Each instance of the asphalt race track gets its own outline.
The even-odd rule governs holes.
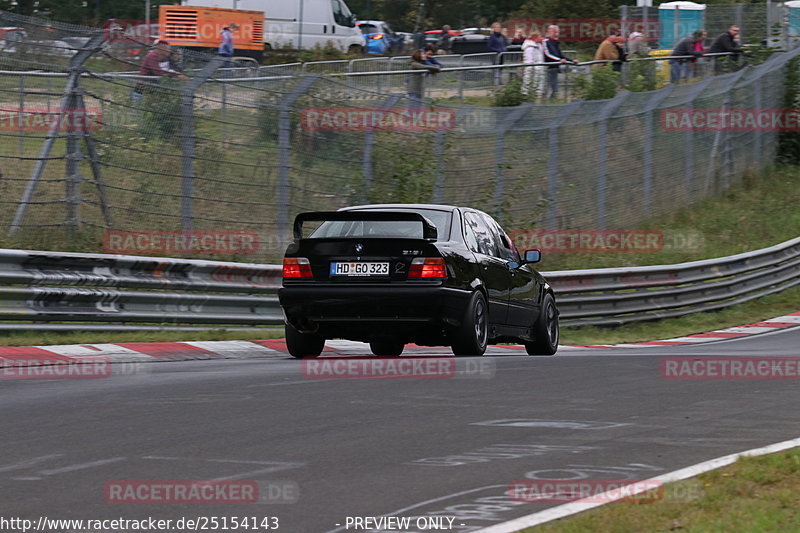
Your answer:
[[[800,420],[798,380],[669,380],[660,375],[664,356],[800,356],[800,327],[768,334],[704,344],[623,349],[562,349],[556,357],[500,356],[458,360],[459,372],[438,379],[318,379],[308,376],[308,366],[287,356],[245,360],[169,362],[140,364],[133,373],[100,379],[0,379],[0,500],[4,517],[99,519],[127,518],[278,517],[280,531],[292,533],[366,530],[346,527],[348,517],[443,517],[453,519],[451,531],[473,531],[558,504],[516,501],[505,495],[510,483],[520,479],[644,479],[716,457],[798,437]],[[275,490],[270,504],[109,503],[108,483],[124,481],[168,482],[178,480],[252,481]]]

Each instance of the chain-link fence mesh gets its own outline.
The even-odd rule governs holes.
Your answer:
[[[496,214],[509,228],[631,228],[646,218],[665,214],[724,190],[747,174],[772,164],[779,135],[774,131],[673,131],[663,125],[665,111],[683,109],[780,108],[787,65],[800,49],[775,55],[761,65],[691,83],[669,85],[657,91],[621,94],[612,100],[504,107],[424,105],[403,91],[381,91],[389,82],[365,84],[357,77],[330,77],[298,70],[295,66],[262,68],[256,77],[243,77],[225,68],[222,58],[184,52],[181,58],[157,57],[163,75],[116,74],[136,67],[157,48],[143,44],[117,49],[106,41],[102,31],[0,13],[0,26],[21,28],[21,38],[0,50],[1,139],[0,220],[6,246],[49,249],[153,254],[152,246],[108,248],[108,232],[243,232],[257,236],[257,249],[242,250],[221,239],[213,245],[214,254],[253,261],[274,261],[283,253],[293,216],[300,211],[334,209],[365,202],[426,202],[468,205]],[[385,78],[403,77],[406,87],[412,74],[380,75]]]

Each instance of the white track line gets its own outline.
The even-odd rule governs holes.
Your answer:
[[[622,494],[619,490],[607,492],[601,495],[594,495],[590,501],[581,500],[561,505],[509,521],[478,530],[476,533],[513,533],[528,528],[585,511],[629,496],[646,490],[648,483],[641,483],[641,490],[632,490],[627,494]],[[759,456],[794,448],[800,446],[800,438],[794,439],[713,459],[652,478],[647,482],[664,483],[679,481],[732,464],[741,457]]]

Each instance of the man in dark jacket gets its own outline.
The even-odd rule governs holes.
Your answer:
[[[560,31],[558,25],[551,25],[547,27],[546,38],[544,41],[544,58],[547,63],[553,63],[548,66],[547,77],[547,83],[549,98],[555,98],[558,88],[558,76],[560,65],[568,63],[576,64],[576,62],[565,57],[561,51],[560,47],[560,43],[558,39]]]
[[[500,23],[496,22],[492,25],[492,33],[489,38],[488,43],[488,49],[490,52],[501,53],[507,51],[506,40],[502,33],[502,27]]]
[[[741,48],[737,41],[740,31],[739,26],[733,25],[728,30],[717,37],[710,48],[709,53],[730,53],[733,55],[727,56],[718,56],[714,58],[715,73],[720,74],[723,69],[723,64],[727,62],[727,58],[734,62],[738,61],[739,55]]]
[[[489,38],[488,43],[488,50],[497,54],[494,63],[499,65],[504,63],[502,53],[507,51],[506,39],[502,32],[502,25],[498,22],[492,23],[492,33]],[[502,77],[501,69],[495,69],[494,74],[494,85],[500,85]]]
[[[672,56],[690,56],[699,57],[703,54],[694,50],[695,44],[705,36],[705,30],[696,30],[692,35],[681,40],[670,54]],[[689,66],[691,59],[686,57],[679,59],[669,59],[670,69],[670,82],[675,83],[688,76]]]

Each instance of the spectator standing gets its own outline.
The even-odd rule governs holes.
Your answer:
[[[499,54],[507,51],[506,41],[504,36],[502,33],[502,25],[498,22],[492,23],[492,33],[489,38],[488,43],[488,51]]]
[[[495,53],[494,64],[499,65],[503,65],[503,58],[502,53],[506,52],[507,48],[505,36],[502,33],[502,25],[498,22],[492,23],[492,33],[489,38],[488,43],[488,50]],[[495,69],[494,76],[494,85],[500,85],[502,72],[501,69]]]
[[[452,35],[450,34],[451,28],[449,25],[444,25],[441,31],[441,35],[436,44],[438,50],[440,50],[442,54],[450,54],[452,50]]]
[[[594,61],[604,61],[611,62],[613,70],[617,72],[621,72],[621,62],[625,60],[625,54],[622,45],[624,41],[622,37],[614,35],[610,35],[600,44],[594,57]],[[601,67],[610,63],[601,64],[599,63],[592,66],[595,67]]]
[[[644,35],[639,32],[632,32],[628,37],[626,53],[629,58],[644,58],[649,57],[650,48]]]
[[[702,38],[704,30],[697,30],[692,35],[681,40],[671,52],[670,56],[691,56],[696,59],[699,53],[695,49],[695,43]],[[669,59],[670,69],[670,83],[676,83],[688,76],[690,58],[683,58],[679,59]]]
[[[512,45],[517,45],[521,46],[524,42],[526,39],[521,29],[518,29],[516,32],[514,37],[511,42]]]
[[[566,64],[568,63],[575,64],[575,61],[566,58],[561,51],[560,46],[559,37],[560,31],[558,25],[550,25],[547,29],[547,37],[544,42],[544,53],[546,62],[551,63],[548,67],[547,74],[547,83],[549,94],[549,98],[555,98],[558,90],[558,76],[561,64]]]
[[[728,53],[733,54],[726,58],[722,56],[714,57],[715,73],[720,74],[723,69],[723,64],[729,62],[738,62],[739,56],[741,49],[739,42],[740,29],[739,26],[733,25],[725,32],[718,36],[712,44],[709,50],[710,54],[721,53]]]
[[[232,64],[231,59],[234,53],[234,37],[233,32],[238,29],[238,25],[234,23],[223,28],[221,32],[221,43],[218,50],[219,55],[225,58],[224,68],[230,68]]]
[[[153,48],[145,57],[140,67],[139,76],[175,77],[184,80],[190,79],[181,73],[170,68],[170,59],[171,51],[169,43],[161,39],[157,39]],[[145,86],[144,82],[139,81],[135,87],[132,95],[132,99],[135,104],[140,104],[144,92]]]
[[[424,72],[410,74],[408,81],[408,98],[412,107],[417,107],[421,106],[424,89],[424,79],[426,75],[438,73],[442,67],[432,64],[425,64],[426,59],[422,50],[415,50],[411,56],[410,66],[412,70],[420,70]]]
[[[532,93],[539,97],[544,94],[544,71],[546,67],[540,65],[534,66],[524,67],[522,92],[526,95]],[[524,64],[540,64],[545,62],[544,53],[544,46],[542,37],[538,32],[534,32],[522,43],[523,58]]]

